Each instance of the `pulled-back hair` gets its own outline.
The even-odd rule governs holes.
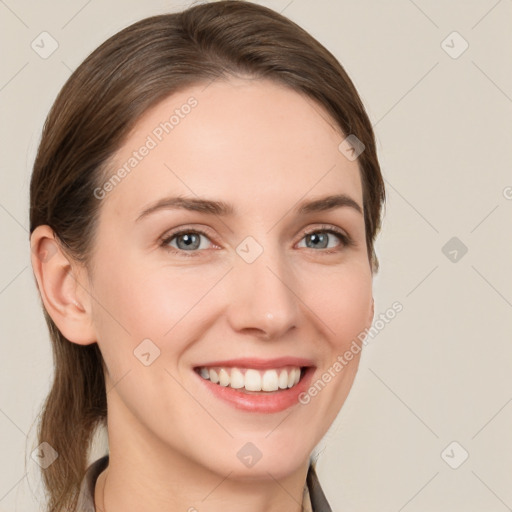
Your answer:
[[[353,134],[366,146],[358,158],[363,194],[363,202],[368,258],[373,271],[379,269],[373,242],[380,228],[385,192],[376,151],[373,129],[354,85],[334,56],[297,24],[268,8],[247,2],[228,0],[194,6],[181,12],[150,17],[133,24],[111,37],[85,59],[63,86],[46,120],[34,165],[30,189],[30,234],[38,225],[49,225],[72,257],[87,266],[90,261],[101,203],[93,192],[104,183],[109,160],[122,145],[142,114],[173,93],[221,77],[239,76],[274,80],[313,99],[334,119],[344,137]],[[107,408],[103,360],[97,344],[83,346],[70,342],[62,334],[44,309],[52,343],[55,370],[53,384],[42,409],[38,430],[39,443],[48,442],[60,455],[43,473],[43,481],[48,494],[47,512],[75,511],[80,484],[86,471],[91,440],[96,428],[105,425]]]

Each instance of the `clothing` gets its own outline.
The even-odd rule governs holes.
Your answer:
[[[108,454],[94,462],[89,466],[82,481],[76,512],[96,512],[94,502],[94,493],[96,481],[101,472],[108,466],[109,456]],[[310,465],[308,471],[306,483],[303,496],[303,512],[333,512],[328,503],[318,480],[314,467]]]

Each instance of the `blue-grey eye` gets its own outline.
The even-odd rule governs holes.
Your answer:
[[[312,233],[306,234],[303,239],[306,241],[305,246],[308,248],[320,249],[333,248],[337,246],[341,242],[343,242],[340,235],[334,232],[326,231],[317,231]]]
[[[188,251],[202,249],[200,248],[205,248],[205,244],[201,245],[201,236],[206,240],[208,240],[206,236],[200,233],[191,231],[189,232],[185,232],[179,233],[174,235],[166,241],[166,244],[176,248],[180,250]],[[208,245],[206,242],[206,246]]]

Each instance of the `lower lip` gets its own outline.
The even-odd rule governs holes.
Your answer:
[[[308,367],[303,370],[302,378],[294,387],[272,392],[262,392],[255,394],[246,393],[230,387],[212,383],[211,381],[203,378],[195,371],[196,375],[212,394],[238,409],[251,412],[270,414],[280,412],[289,408],[299,403],[299,395],[309,387],[314,371],[314,367]]]

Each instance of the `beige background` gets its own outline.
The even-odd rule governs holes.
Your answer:
[[[501,512],[512,508],[512,239],[512,0],[446,1],[429,0],[343,1],[274,0],[262,3],[282,12],[308,30],[339,58],[358,88],[375,127],[381,163],[387,184],[388,200],[382,235],[376,245],[382,268],[375,280],[376,318],[398,300],[405,308],[366,346],[356,382],[342,413],[318,448],[320,480],[335,511],[430,511]],[[42,492],[35,463],[24,454],[35,446],[34,420],[48,389],[52,368],[50,346],[29,261],[28,230],[28,191],[30,172],[44,119],[60,87],[80,62],[107,37],[142,17],[182,9],[188,3],[159,0],[87,0],[32,2],[25,0],[0,0],[0,34],[3,62],[0,76],[1,130],[0,218],[1,242],[0,287],[1,334],[0,385],[0,511],[38,512]],[[59,43],[55,53],[43,60],[30,45],[45,30]],[[465,255],[455,246],[442,247],[454,236],[469,249]],[[462,459],[467,451],[469,458],[455,470]]]

